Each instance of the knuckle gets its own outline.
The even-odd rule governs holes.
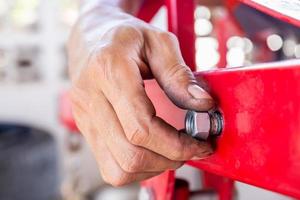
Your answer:
[[[126,185],[128,183],[126,179],[127,178],[122,178],[126,176],[122,176],[120,177],[115,177],[111,178],[111,180],[110,184],[115,187],[118,187]]]
[[[111,176],[106,175],[105,173],[101,172],[101,175],[104,182],[108,184],[113,185],[114,181],[112,180]]]
[[[177,88],[178,86],[179,85],[190,80],[193,80],[193,76],[189,69],[186,66],[176,63],[165,72],[165,76],[163,77],[168,77],[164,86],[164,89],[169,90],[167,89]]]
[[[96,50],[98,51],[95,52],[96,54],[99,62],[100,60],[100,62],[106,59],[109,60],[114,57],[113,56],[113,55],[115,51],[114,52],[114,47],[111,45],[106,45],[104,46],[103,46]]]
[[[106,47],[101,47],[97,52],[95,56],[96,60],[96,64],[95,66],[100,75],[103,75],[104,79],[107,80],[112,80],[115,75],[113,65],[115,55],[115,51],[113,47],[109,46],[104,46]]]
[[[192,76],[192,73],[188,67],[184,65],[177,63],[175,64],[171,67],[170,68],[168,72],[168,74],[171,78],[171,79],[175,77],[178,78],[184,78],[185,80],[186,76],[186,75],[191,76]]]
[[[112,28],[112,33],[109,33],[109,34],[114,36],[117,37],[120,35],[124,36],[127,35],[133,38],[137,38],[142,36],[142,34],[140,30],[133,25],[126,23],[122,25],[120,25],[118,26],[113,29]]]
[[[183,153],[180,151],[175,151],[171,153],[170,154],[170,159],[173,160],[179,161],[183,159]]]
[[[124,173],[125,172],[121,172],[116,175],[112,176],[108,176],[104,174],[102,174],[102,177],[104,181],[105,182],[115,187],[118,187],[123,186],[129,183],[128,174]]]
[[[129,174],[123,171],[118,167],[114,166],[110,166],[110,167],[103,165],[105,166],[98,165],[103,181],[115,187],[123,186],[127,184],[132,181],[133,181]]]
[[[121,164],[120,164],[122,169],[127,172],[130,173],[134,173],[142,171],[143,169],[144,160],[145,154],[143,150],[136,150],[129,154],[128,158],[123,160]]]
[[[132,144],[137,145],[143,145],[148,138],[149,137],[149,133],[147,129],[145,128],[137,128],[128,135],[128,139]]]
[[[159,36],[165,41],[169,41],[173,42],[178,40],[177,39],[176,35],[170,32],[162,31],[160,33],[159,31]]]
[[[93,75],[102,78],[102,83],[108,82],[119,83],[119,79],[120,81],[124,76],[124,70],[121,69],[123,68],[127,68],[129,64],[129,59],[127,55],[128,52],[123,51],[120,46],[119,44],[112,44],[101,47],[95,54],[94,64],[92,66],[92,71]]]
[[[132,98],[131,103],[132,101],[132,111],[134,117],[132,119],[130,125],[128,125],[125,131],[126,133],[127,138],[129,142],[135,145],[142,146],[147,146],[147,145],[151,138],[150,139],[151,135],[150,129],[151,131],[151,126],[153,126],[153,118],[155,111],[151,101],[146,97],[142,95],[136,95],[136,96]]]
[[[174,148],[173,151],[171,151],[169,155],[171,160],[183,160],[184,158],[184,154],[185,148],[183,144],[179,142],[174,142],[173,145]]]

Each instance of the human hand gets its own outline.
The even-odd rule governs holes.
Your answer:
[[[209,94],[199,87],[192,73],[183,60],[177,39],[173,34],[159,30],[134,18],[118,24],[95,37],[99,32],[97,27],[89,28],[75,27],[71,36],[68,47],[72,84],[71,97],[73,113],[78,127],[91,147],[97,161],[104,180],[115,186],[123,185],[135,181],[140,181],[159,174],[165,170],[178,168],[187,160],[206,157],[212,153],[211,145],[206,142],[195,140],[183,132],[177,130],[157,116],[154,108],[144,89],[143,79],[155,78],[161,87],[173,103],[182,108],[200,111],[207,111],[214,106],[213,100]],[[98,38],[89,40],[89,37]]]

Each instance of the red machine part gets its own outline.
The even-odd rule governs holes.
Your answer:
[[[216,139],[216,151],[214,155],[209,158],[199,161],[190,161],[188,164],[212,173],[220,175],[292,196],[300,198],[300,101],[300,60],[296,60],[292,63],[286,62],[282,62],[274,64],[243,68],[225,69],[205,72],[196,74],[197,80],[201,82],[205,81],[209,87],[211,93],[218,101],[218,105],[224,117],[224,130],[221,136]],[[184,123],[185,111],[178,108],[170,102],[155,81],[146,81],[146,89],[148,94],[155,106],[158,115],[178,129],[184,128]],[[174,188],[174,172],[167,172],[162,175],[148,180],[142,184],[153,189],[157,200],[165,200],[172,199]],[[69,108],[68,104],[64,104],[65,108]]]
[[[224,117],[224,130],[221,136],[215,139],[217,150],[214,155],[209,158],[199,161],[189,161],[188,164],[212,173],[227,177],[264,188],[299,198],[300,198],[300,104],[300,60],[297,60],[292,63],[281,63],[244,68],[226,69],[205,72],[196,74],[197,80],[201,82],[205,81],[209,87],[211,93],[218,101],[218,105]],[[184,122],[185,111],[179,109],[170,102],[154,81],[146,83],[147,92],[154,104],[158,115],[178,129],[184,128],[183,122]]]
[[[292,9],[291,8],[295,9],[296,5],[297,6],[299,10],[300,6],[300,3],[295,1],[294,0],[290,2],[286,1],[278,1],[278,0],[271,2],[273,1],[259,0],[238,0],[250,6],[267,14],[274,17],[287,22],[296,26],[300,27],[300,18],[294,17],[287,13],[285,12]],[[280,8],[282,7],[284,6],[288,7],[284,9]]]
[[[241,36],[245,35],[243,33],[237,25],[237,23],[234,19],[232,14],[228,12],[229,13],[226,12],[222,15],[224,16],[216,17],[213,22],[215,26],[214,29],[215,34],[218,41],[218,51],[220,55],[220,58],[218,64],[217,63],[218,68],[223,68],[227,67],[227,43],[228,39],[234,35],[237,36]]]
[[[174,171],[167,171],[158,176],[150,179],[141,183],[142,187],[144,187],[148,189],[153,193],[148,195],[154,199],[152,200],[173,200],[174,196],[175,176],[175,175]]]
[[[195,57],[195,42],[194,19],[194,5],[193,1],[179,0],[166,0],[166,4],[168,12],[168,30],[176,35],[178,39],[183,57],[189,67],[194,71],[196,70]],[[185,12],[189,10],[191,12]]]
[[[194,4],[192,0],[187,0],[189,1],[183,0],[145,0],[137,15],[141,19],[147,22],[149,22],[159,9],[162,5],[166,5],[168,13],[168,27],[169,31],[174,33],[178,38],[180,44],[182,54],[187,64],[194,72],[196,68],[195,59],[195,43],[194,20]],[[191,12],[185,12],[189,10]]]
[[[143,3],[136,16],[140,19],[141,19],[147,22],[150,22],[153,17],[157,12],[164,4],[164,1],[162,0],[144,0]]]

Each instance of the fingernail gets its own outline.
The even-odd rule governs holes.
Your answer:
[[[199,86],[195,84],[192,84],[188,86],[188,92],[194,97],[192,98],[199,99],[208,99],[212,100],[212,97],[203,89]]]

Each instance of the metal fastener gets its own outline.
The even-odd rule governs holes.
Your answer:
[[[211,135],[220,135],[222,131],[223,127],[223,119],[221,113],[217,111],[201,112],[197,112],[189,110],[186,114],[185,121],[185,128],[187,133],[193,137],[197,138],[198,139],[205,140]]]

